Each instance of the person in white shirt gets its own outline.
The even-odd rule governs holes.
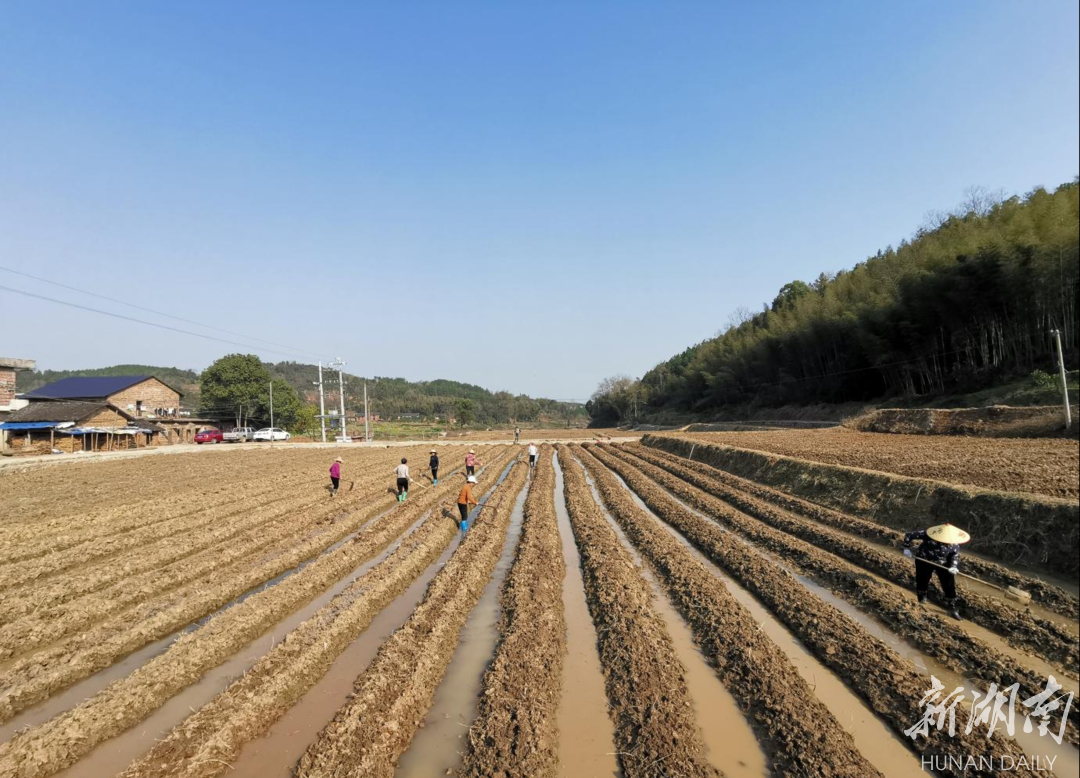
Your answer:
[[[534,443],[530,443],[528,447],[529,463],[530,469],[534,467],[536,463],[538,454],[538,448]]]
[[[403,458],[400,465],[395,468],[397,490],[399,502],[404,502],[407,498],[408,487],[411,481],[409,474],[409,469],[407,463],[407,459]]]

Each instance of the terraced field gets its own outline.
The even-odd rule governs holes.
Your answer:
[[[306,776],[566,776],[835,776],[996,775],[1007,761],[1015,775],[1077,775],[1078,706],[1051,716],[1051,732],[1025,731],[1023,701],[1041,692],[1051,674],[1068,694],[1077,688],[1080,603],[1074,588],[991,559],[965,558],[965,569],[997,584],[1026,587],[1035,597],[1026,609],[977,584],[961,585],[964,622],[948,618],[936,596],[920,607],[910,591],[910,564],[897,551],[898,530],[649,445],[569,442],[543,447],[536,468],[529,468],[520,446],[474,443],[483,462],[469,531],[459,532],[456,505],[464,447],[441,444],[444,466],[437,486],[415,465],[409,499],[400,504],[390,491],[396,461],[426,462],[427,447],[347,450],[343,489],[331,499],[326,471],[337,450],[298,447],[83,463],[0,475],[5,510],[0,526],[0,776]],[[906,734],[921,719],[932,677],[968,693],[956,708],[957,730]],[[985,720],[965,730],[976,691],[1017,686],[1017,724],[989,733]]]

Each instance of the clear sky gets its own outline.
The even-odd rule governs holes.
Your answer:
[[[640,375],[657,362],[720,330],[736,307],[759,308],[787,281],[845,268],[912,233],[930,210],[952,208],[973,184],[1015,193],[1069,181],[1080,171],[1078,4],[1063,1],[750,3],[686,2],[179,3],[30,2],[0,1],[0,265],[254,337],[346,359],[354,373],[465,380],[489,387],[565,399],[584,398],[609,373]],[[227,351],[252,350],[273,361],[290,355],[196,339],[0,291],[0,356],[36,358],[42,368],[73,368],[137,362],[200,368]],[[192,329],[187,325],[0,271],[0,285]]]

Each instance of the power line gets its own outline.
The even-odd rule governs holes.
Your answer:
[[[198,337],[247,349],[255,349],[288,357],[295,358],[295,356],[276,350],[221,338],[132,317],[83,305],[1,285],[0,290],[6,291],[82,310],[112,317],[131,322],[154,327],[182,334]]]
[[[0,265],[0,270],[51,285],[150,313],[248,340],[282,348],[301,354],[325,357],[330,355],[303,349],[299,349],[283,344],[231,331],[146,307],[61,283]]]

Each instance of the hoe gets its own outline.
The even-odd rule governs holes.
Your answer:
[[[1006,598],[1016,601],[1026,606],[1031,601],[1032,596],[1028,591],[1012,586],[1002,587],[971,575],[963,573],[956,573],[959,575],[1002,592]],[[923,562],[945,570],[950,568],[925,559],[919,559]]]

